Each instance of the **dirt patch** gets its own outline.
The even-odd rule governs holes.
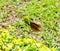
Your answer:
[[[11,16],[4,22],[0,23],[0,28],[1,28],[6,25],[8,25],[14,23],[14,22],[20,20],[18,19],[20,18]]]
[[[30,2],[32,0],[23,0],[26,2]]]
[[[57,23],[60,24],[60,20],[57,20]]]

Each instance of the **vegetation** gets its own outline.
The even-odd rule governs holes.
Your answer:
[[[59,30],[60,26],[59,22],[60,18],[60,8],[59,4],[60,6],[60,1],[58,0],[40,0],[42,1],[34,0],[4,0],[4,3],[3,0],[1,0],[0,3],[0,28],[1,26],[0,33],[0,41],[1,39],[0,43],[0,47],[1,51],[5,50],[6,51],[18,51],[16,50],[21,51],[44,51],[45,48],[46,50],[47,51],[59,51],[60,49],[60,37],[59,39],[60,35]],[[29,25],[31,21],[32,21],[38,24],[43,27],[44,30],[40,31],[35,31],[31,29],[30,25]],[[5,32],[6,30],[6,34]]]
[[[53,47],[50,49],[44,45],[40,42],[36,42],[35,40],[27,38],[21,39],[20,39],[15,36],[13,36],[10,34],[9,33],[6,29],[0,29],[1,34],[0,37],[0,51],[53,51],[57,50]]]

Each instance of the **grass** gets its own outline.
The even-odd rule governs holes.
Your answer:
[[[57,42],[59,41],[60,43],[59,32],[58,34],[59,30],[59,24],[57,22],[60,18],[60,9],[59,4],[60,6],[60,1],[58,0],[43,0],[45,1],[41,0],[42,1],[33,0],[29,2],[24,2],[24,0],[11,0],[13,1],[8,0],[10,1],[4,0],[4,2],[2,2],[3,0],[0,1],[1,2],[0,9],[0,22],[3,23],[7,21],[7,20],[10,16],[8,15],[12,15],[14,18],[17,17],[20,19],[18,21],[14,21],[14,22],[10,24],[11,26],[5,25],[7,27],[6,30],[7,28],[10,32],[12,35],[12,33],[18,35],[16,36],[23,39],[24,38],[32,38],[36,40],[36,41],[40,41],[46,45],[46,46],[51,47],[53,46],[54,47],[58,49],[58,51],[59,51],[60,48],[58,47],[60,47]],[[24,17],[24,16],[28,17],[29,20],[26,21],[29,22],[33,20],[35,20],[35,22],[40,24],[44,29],[44,31],[38,32],[34,32],[36,31],[31,32],[31,29],[28,23],[25,22]],[[39,37],[37,36],[42,37],[40,39],[36,37]],[[58,36],[59,39],[57,39]],[[41,40],[42,38],[43,40],[44,41]],[[12,26],[12,28],[10,27]]]

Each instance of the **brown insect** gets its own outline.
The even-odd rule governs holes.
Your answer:
[[[30,25],[31,29],[38,31],[40,31],[44,29],[39,25],[33,22],[30,22]]]

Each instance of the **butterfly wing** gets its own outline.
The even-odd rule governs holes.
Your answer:
[[[43,29],[41,26],[33,22],[30,22],[30,27],[33,29],[38,31]]]

